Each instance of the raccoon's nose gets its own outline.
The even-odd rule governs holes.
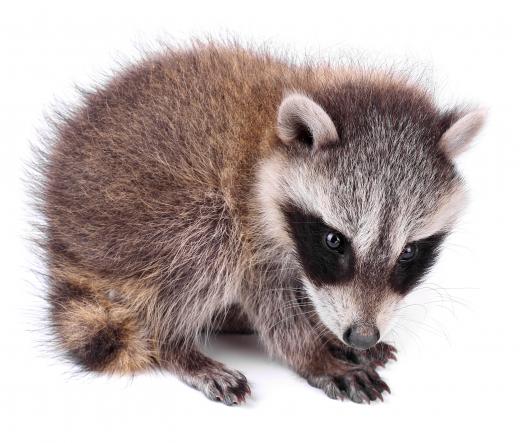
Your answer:
[[[379,331],[376,327],[372,325],[362,324],[354,324],[346,330],[343,336],[344,341],[349,345],[355,348],[363,350],[367,349],[375,345],[378,341],[380,337]]]

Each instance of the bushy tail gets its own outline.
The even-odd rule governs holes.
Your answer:
[[[59,347],[70,360],[87,370],[92,371],[115,373],[134,373],[150,367],[154,361],[150,344],[139,327],[135,314],[111,296],[111,291],[101,290],[94,285],[84,281],[72,283],[70,280],[56,279],[51,284],[51,288],[49,300],[51,306],[50,319]]]

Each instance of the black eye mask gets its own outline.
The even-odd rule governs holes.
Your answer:
[[[390,284],[393,289],[399,293],[404,294],[412,289],[424,276],[434,263],[437,257],[441,245],[447,234],[442,232],[412,243],[415,250],[415,254],[413,258],[409,260],[398,260],[390,276]]]
[[[327,284],[344,283],[351,279],[354,271],[354,257],[350,242],[337,230],[326,225],[320,217],[306,212],[291,204],[285,204],[282,209],[289,227],[289,233],[294,240],[300,261],[307,275],[316,286]]]

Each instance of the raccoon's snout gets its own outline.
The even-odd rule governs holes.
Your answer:
[[[367,349],[375,345],[378,341],[380,337],[380,333],[377,327],[373,325],[361,324],[354,324],[348,328],[343,335],[343,340],[349,345],[355,348],[363,350]]]

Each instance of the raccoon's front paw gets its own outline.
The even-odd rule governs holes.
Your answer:
[[[393,346],[383,342],[379,342],[373,347],[363,351],[354,349],[343,345],[340,347],[335,347],[332,351],[335,357],[349,362],[356,365],[370,366],[372,368],[383,367],[391,360],[397,361],[396,352],[397,354],[397,349]]]
[[[326,374],[328,373],[307,376],[308,383],[312,386],[323,390],[327,396],[333,399],[338,399],[343,400],[347,398],[356,403],[368,403],[377,399],[382,400],[384,391],[391,393],[388,385],[384,382],[373,368],[364,366],[345,366],[341,374]]]
[[[367,361],[370,366],[374,368],[379,367],[383,367],[391,360],[397,361],[397,349],[392,345],[383,342],[379,342],[374,346],[364,351],[359,351],[362,357]]]

